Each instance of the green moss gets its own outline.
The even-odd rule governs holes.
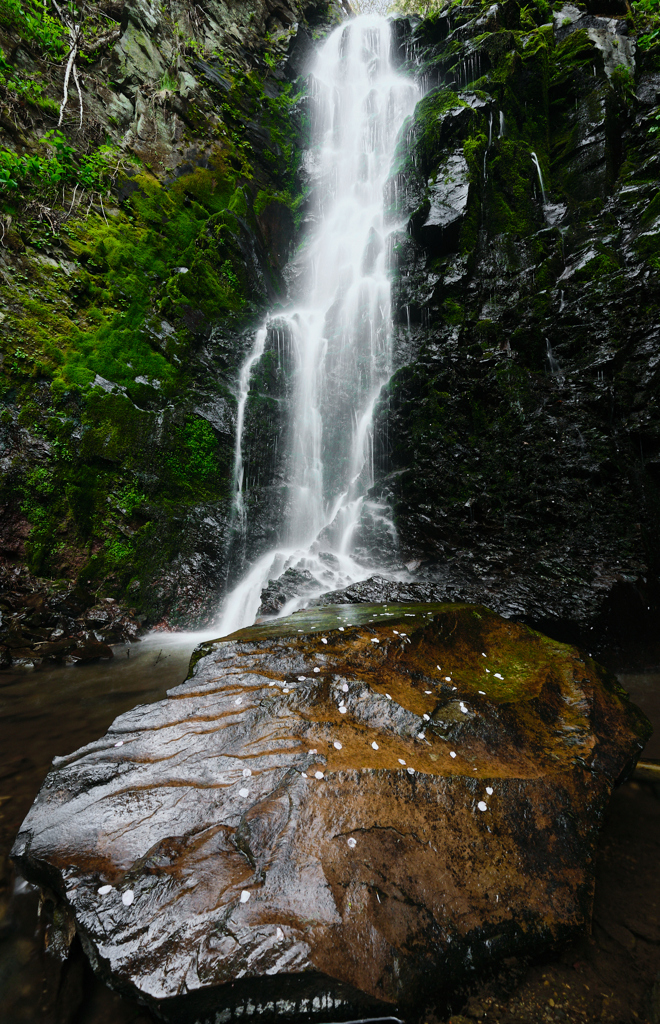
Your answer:
[[[604,250],[595,255],[581,267],[572,274],[572,282],[581,283],[591,281],[596,281],[607,275],[618,272],[621,268],[615,253],[611,251]]]
[[[439,88],[433,90],[417,104],[414,120],[415,130],[415,148],[416,154],[427,174],[437,165],[438,155],[451,139],[452,135],[460,126],[453,123],[455,119],[445,117],[450,110],[467,108],[466,113],[469,119],[472,115],[471,107],[450,89]]]

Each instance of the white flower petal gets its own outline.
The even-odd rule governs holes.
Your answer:
[[[250,891],[244,889],[241,893],[240,898],[240,902],[243,903],[247,903],[249,900],[251,895]]]
[[[134,901],[134,894],[133,890],[127,889],[122,895],[122,901],[123,905],[127,907],[131,905]]]

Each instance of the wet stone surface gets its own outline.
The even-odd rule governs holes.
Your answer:
[[[57,898],[99,974],[121,990],[140,994],[173,1021],[233,1014],[247,997],[261,1016],[298,1017],[331,1010],[336,1018],[423,1002],[429,991],[451,990],[468,971],[517,953],[534,953],[581,930],[591,913],[594,850],[612,785],[635,761],[651,728],[613,679],[582,653],[473,605],[426,605],[316,608],[197,648],[190,678],[161,702],[120,715],[104,738],[56,762],[19,833],[14,852],[20,872]]]

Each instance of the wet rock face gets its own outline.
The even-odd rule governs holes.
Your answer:
[[[658,48],[639,47],[622,5],[605,0],[584,6],[567,4],[552,11],[511,3],[455,8],[423,21],[395,20],[396,53],[426,93],[402,135],[389,186],[393,228],[392,247],[394,373],[375,412],[376,495],[390,502],[397,528],[400,561],[417,564],[412,581],[450,598],[489,603],[567,636],[567,623],[591,640],[623,588],[634,634],[647,643],[658,633],[658,430],[658,212],[654,204],[658,149],[649,127],[658,110]]]
[[[332,1008],[337,1019],[391,1005],[406,1006],[455,986],[470,971],[512,954],[537,950],[580,929],[589,919],[592,888],[591,858],[611,786],[637,757],[650,730],[644,717],[594,662],[572,649],[474,605],[427,605],[318,608],[269,625],[252,627],[197,649],[189,678],[163,701],[120,716],[104,738],[56,762],[18,835],[13,854],[24,876],[50,889],[72,916],[95,969],[114,985],[141,993],[168,1019],[222,1019],[246,1012],[292,1019]]]
[[[135,617],[134,609],[127,609],[112,599],[100,599],[84,586],[57,587],[30,574],[25,568],[0,563],[0,669],[12,667],[30,669],[45,663],[61,662],[74,663],[113,657],[112,644],[136,642],[141,631],[140,620]]]

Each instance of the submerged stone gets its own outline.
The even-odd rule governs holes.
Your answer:
[[[167,1020],[229,1020],[236,1015],[308,1019],[332,1009],[333,1019],[409,1005],[454,988],[468,973],[511,955],[536,952],[586,927],[591,913],[593,854],[611,788],[634,764],[651,728],[615,681],[585,654],[475,605],[419,604],[323,608],[247,629],[196,649],[189,678],[164,700],[118,717],[105,737],[56,762],[20,831],[12,854],[24,876],[52,892],[72,916],[93,966],[111,985],[146,997]]]

